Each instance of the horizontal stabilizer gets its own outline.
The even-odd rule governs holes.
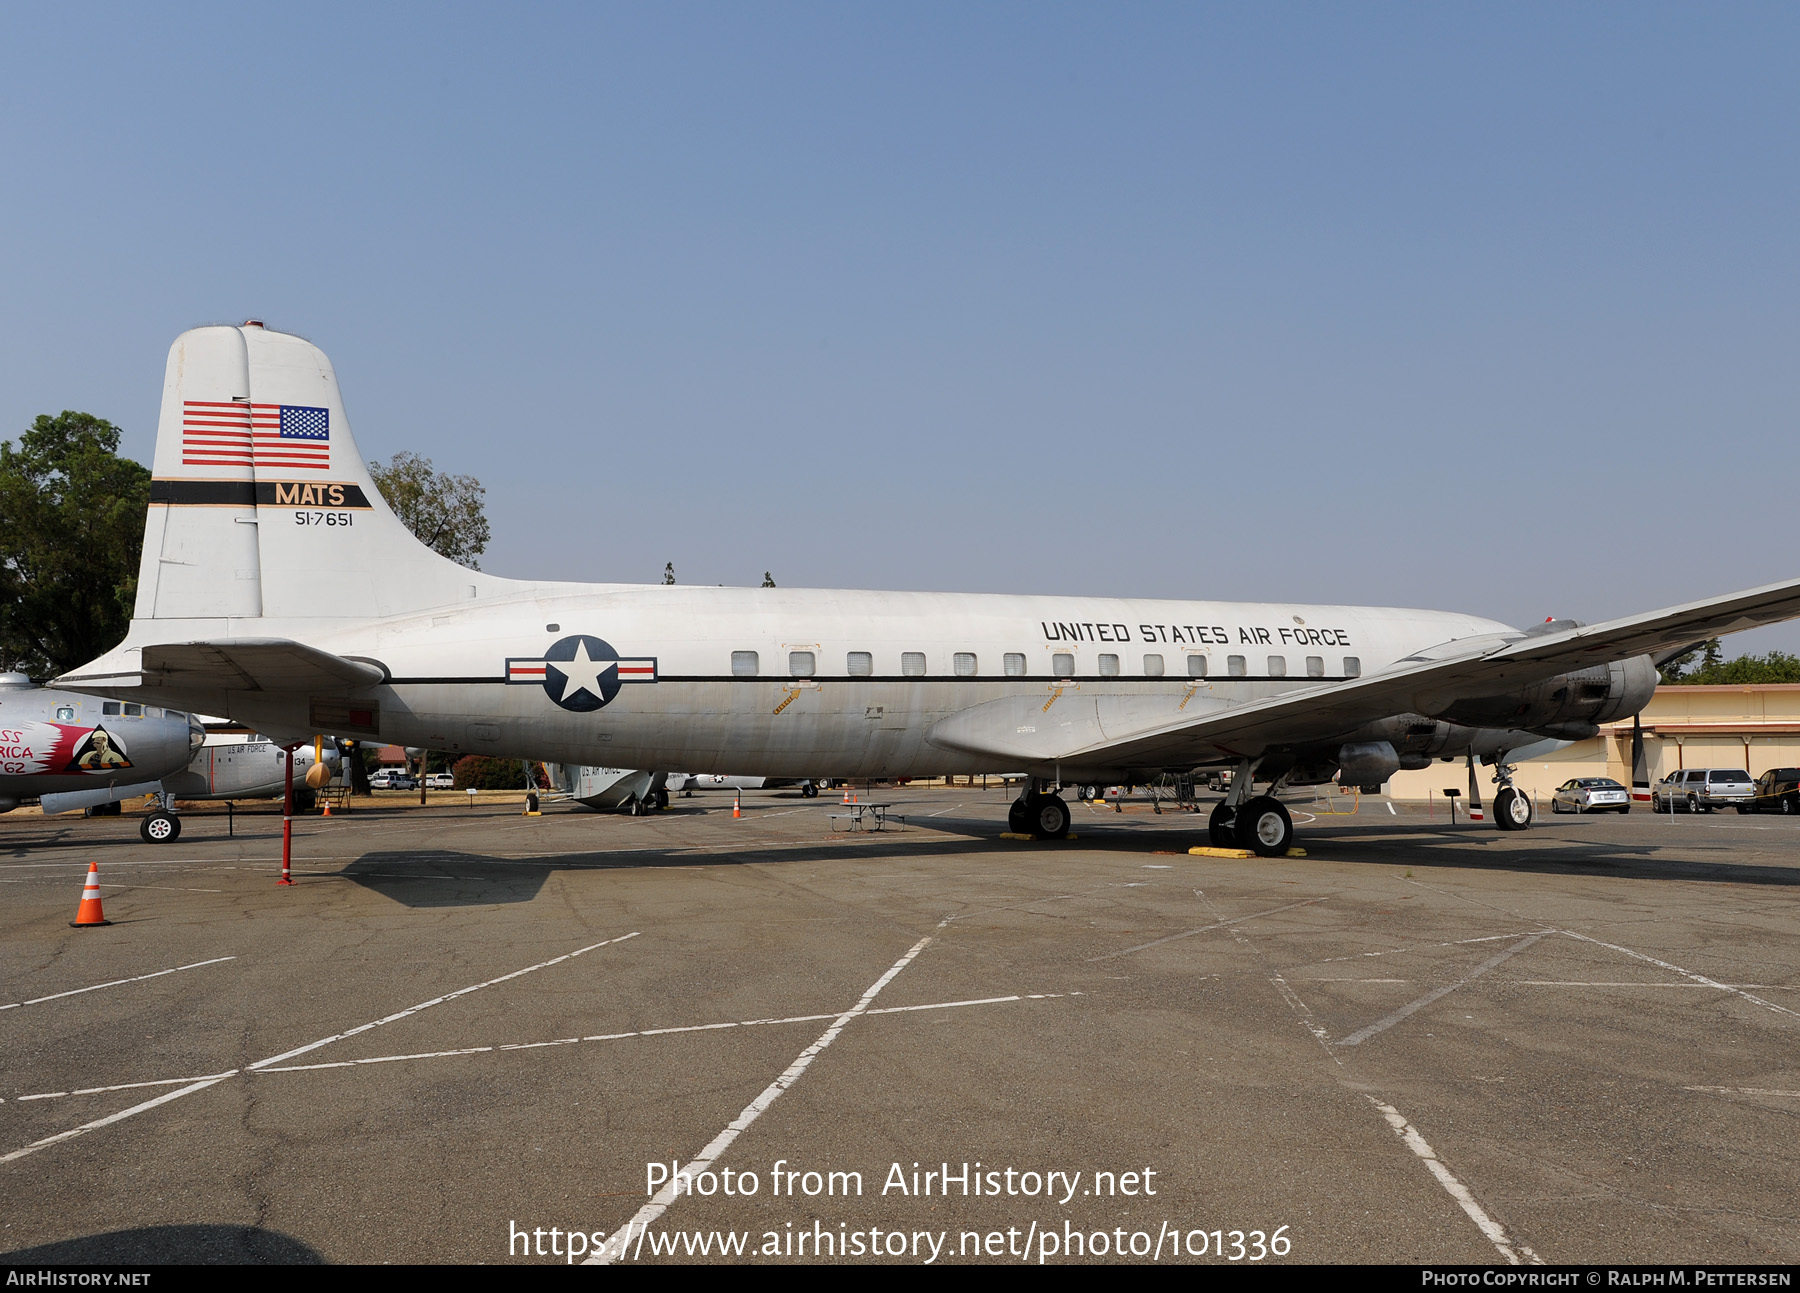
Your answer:
[[[152,645],[143,647],[141,672],[144,685],[186,690],[254,691],[295,694],[343,694],[364,690],[385,681],[386,671],[374,663],[346,658],[287,639],[241,639]]]

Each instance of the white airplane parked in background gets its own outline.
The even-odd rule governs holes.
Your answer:
[[[1210,821],[1214,837],[1272,856],[1288,849],[1293,829],[1279,791],[1332,779],[1364,785],[1440,756],[1470,753],[1497,764],[1496,820],[1504,830],[1530,825],[1531,801],[1511,787],[1508,752],[1545,738],[1574,739],[1642,708],[1658,681],[1650,653],[1800,614],[1800,580],[1586,627],[1559,620],[1524,631],[1464,613],[1344,606],[517,581],[463,568],[421,546],[382,502],[353,438],[329,359],[308,341],[251,323],[185,332],[169,353],[134,622],[124,643],[60,682],[126,700],[224,715],[286,743],[323,731],[448,751],[643,768],[731,767],[766,776],[918,777],[1011,768],[1032,774],[1010,814],[1013,827],[1049,837],[1068,831],[1062,785],[1145,781],[1162,771],[1231,767],[1231,790]]]

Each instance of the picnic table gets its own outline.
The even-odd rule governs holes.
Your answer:
[[[843,821],[848,823],[843,829],[850,831],[862,830],[881,831],[892,821],[904,826],[907,817],[891,812],[893,805],[889,803],[857,803],[844,806],[845,811],[829,814],[832,831],[839,830],[838,822]]]

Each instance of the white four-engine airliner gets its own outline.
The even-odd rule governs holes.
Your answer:
[[[1531,800],[1511,788],[1508,753],[1547,738],[1576,739],[1643,707],[1657,683],[1652,653],[1800,614],[1800,580],[1587,627],[1560,620],[1525,631],[1466,614],[1392,608],[1046,596],[562,583],[512,580],[466,569],[425,549],[382,502],[353,437],[330,361],[309,341],[249,324],[197,328],[176,339],[168,359],[134,621],[122,645],[59,681],[81,691],[230,717],[284,742],[321,732],[445,750],[614,767],[721,767],[773,777],[893,777],[1024,769],[1030,776],[1010,816],[1014,829],[1058,837],[1070,824],[1060,787],[1230,766],[1231,790],[1210,821],[1214,840],[1279,855],[1293,837],[1281,790],[1331,780],[1367,785],[1441,755],[1478,754],[1497,764],[1496,822],[1507,830],[1530,825]]]

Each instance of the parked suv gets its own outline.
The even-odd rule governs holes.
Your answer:
[[[1735,807],[1739,813],[1749,813],[1754,806],[1756,789],[1747,772],[1740,769],[1715,769],[1680,769],[1652,786],[1652,806],[1654,811],[1667,811],[1677,807],[1693,812],[1711,812],[1714,808]]]
[[[418,782],[411,774],[400,770],[383,768],[376,771],[370,778],[371,789],[399,789],[408,790],[417,788]]]
[[[1789,767],[1771,769],[1758,777],[1755,784],[1756,796],[1754,811],[1790,814],[1800,812],[1800,768]]]

